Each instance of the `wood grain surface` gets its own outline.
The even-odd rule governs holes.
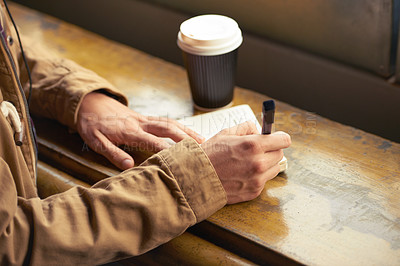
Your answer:
[[[272,263],[276,264],[297,263],[319,265],[400,265],[400,144],[324,118],[310,111],[301,110],[277,100],[275,130],[284,130],[292,135],[292,146],[285,151],[289,166],[288,170],[267,183],[260,197],[250,202],[227,206],[216,213],[206,221],[192,228],[190,232],[229,251],[258,264]],[[23,7],[13,4],[12,11],[22,33],[29,35],[45,45],[53,52],[73,60],[105,77],[128,96],[131,108],[143,114],[178,118],[195,114],[192,103],[186,74],[183,68],[164,61],[132,48],[114,42],[69,24]],[[119,172],[103,158],[88,150],[77,135],[68,133],[64,127],[52,121],[37,119],[41,159],[63,171],[90,184]],[[235,88],[234,105],[248,103],[260,120],[261,103],[270,97],[241,88]]]

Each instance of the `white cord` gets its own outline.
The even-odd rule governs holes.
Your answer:
[[[20,133],[22,130],[22,124],[18,113],[16,109],[13,104],[7,101],[4,101],[0,103],[0,108],[4,116],[10,118],[11,122],[13,128],[16,133]]]

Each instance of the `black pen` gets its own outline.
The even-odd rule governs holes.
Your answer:
[[[274,100],[268,100],[263,102],[263,104],[262,111],[263,115],[262,134],[271,134],[272,126],[273,122],[274,124],[275,105]]]
[[[263,113],[263,117],[262,134],[271,134],[272,128],[272,124],[274,123],[275,105],[274,101],[272,100],[268,100],[263,102],[262,113]],[[283,172],[287,169],[288,165],[287,160],[285,156],[279,161],[280,172]]]

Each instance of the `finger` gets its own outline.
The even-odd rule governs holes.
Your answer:
[[[168,137],[174,140],[175,141],[179,141],[185,138],[189,137],[187,133],[173,123],[171,122],[163,121],[157,120],[159,121],[150,121],[144,126],[144,130],[148,133],[152,134],[159,137]]]
[[[266,171],[259,175],[255,178],[246,183],[244,188],[238,193],[232,194],[229,195],[227,204],[232,204],[240,202],[252,200],[259,196],[262,192],[264,188],[266,182],[267,182],[275,177],[279,174],[280,169],[279,165],[274,165]]]
[[[141,150],[144,150],[155,153],[167,148],[171,146],[169,143],[162,139],[154,135],[150,134],[147,132],[142,131],[135,134],[125,134],[124,140],[123,144],[128,145],[132,147],[137,147]]]
[[[230,135],[234,135],[241,136],[248,135],[259,134],[259,130],[258,132],[256,125],[253,122],[249,121],[247,121],[245,122],[230,128],[222,130],[219,134]]]
[[[132,157],[128,154],[112,143],[108,138],[104,136],[101,132],[97,131],[94,135],[94,139],[90,142],[88,142],[89,147],[93,149],[93,150],[107,158],[109,161],[119,168],[125,170],[134,167],[134,161]]]
[[[279,164],[275,164],[273,167],[269,168],[267,172],[264,175],[264,182],[265,180],[264,184],[270,180],[271,180],[277,176],[280,172],[280,168]]]
[[[168,126],[162,123],[158,122],[156,124],[150,125],[146,128],[148,133],[152,134],[159,137],[166,137],[170,138],[176,142],[178,142],[184,139],[185,138],[191,137],[185,131],[173,124],[169,124]],[[199,142],[204,141],[198,137],[198,140],[195,140]]]
[[[265,185],[265,183],[274,178],[278,175],[280,171],[280,168],[279,164],[276,164],[272,166],[260,176],[260,178],[259,183],[264,185],[261,187],[261,191]]]
[[[163,117],[157,118],[159,117],[148,117],[149,122],[150,121],[157,122],[164,122],[163,125],[166,123],[167,128],[172,127],[174,129],[180,129],[176,132],[169,132],[170,135],[161,135],[160,136],[158,132],[151,133],[158,135],[156,136],[165,137],[169,137],[175,141],[179,141],[189,136],[196,140],[200,144],[204,142],[205,138],[196,132],[184,125],[175,120]],[[176,133],[180,134],[178,137]]]
[[[199,144],[203,143],[205,141],[205,137],[202,136],[193,130],[183,125],[176,121],[176,126],[182,130],[189,136],[196,140]]]
[[[279,164],[279,163],[283,157],[283,150],[281,149],[278,150],[270,151],[263,154],[259,156],[260,164],[264,165],[263,166],[258,168],[262,171],[265,171],[274,166]]]
[[[288,148],[291,144],[291,140],[290,135],[284,132],[276,132],[269,135],[257,135],[251,136],[258,140],[261,147],[265,152],[271,151]]]

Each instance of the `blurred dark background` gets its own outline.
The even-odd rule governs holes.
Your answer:
[[[82,0],[39,0],[35,1],[15,0],[16,2],[49,14],[171,62],[182,65],[181,53],[176,44],[176,38],[180,23],[194,15],[210,13],[227,15],[235,19],[244,33],[244,41],[239,51],[237,86],[260,92],[269,96],[342,123],[400,142],[400,57],[399,34],[400,0],[354,0],[350,1],[334,0],[289,0],[285,1],[263,0],[248,1],[244,0],[194,0],[190,1],[176,0]]]

